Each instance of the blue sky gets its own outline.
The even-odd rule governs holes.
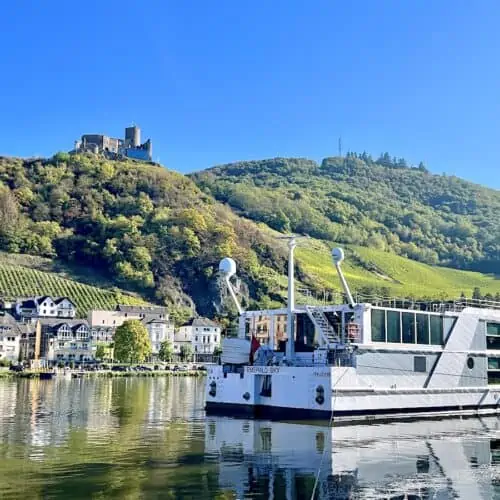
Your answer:
[[[421,159],[436,173],[445,172],[499,188],[500,46],[500,3],[493,1],[333,1],[181,1],[48,1],[40,2],[20,0],[2,5],[0,76],[0,155],[50,155],[59,150],[68,150],[82,133],[103,133],[122,137],[124,127],[135,121],[143,130],[143,138],[152,137],[154,157],[170,168],[186,173],[229,161],[283,156],[299,156],[318,159],[336,154],[339,135],[346,150],[370,152],[375,156],[384,151],[417,164]]]

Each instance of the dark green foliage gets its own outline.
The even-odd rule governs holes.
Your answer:
[[[158,356],[161,361],[167,362],[171,362],[173,358],[173,344],[169,341],[167,340],[162,342]]]
[[[180,352],[180,356],[182,361],[191,361],[193,354],[193,350],[191,344],[183,344],[181,347]]]
[[[59,153],[49,160],[25,160],[13,158],[0,158],[0,232],[0,248],[10,252],[18,252],[58,258],[68,262],[91,267],[97,272],[105,274],[113,281],[139,292],[147,298],[169,304],[175,316],[184,319],[191,314],[192,296],[202,314],[211,314],[215,294],[206,292],[215,282],[214,277],[220,258],[230,255],[240,263],[239,273],[249,285],[253,298],[258,298],[257,290],[265,289],[259,260],[275,268],[283,267],[283,260],[276,252],[274,243],[251,222],[243,220],[202,192],[189,178],[161,167],[133,161],[112,161],[91,155],[71,155]]]
[[[200,187],[245,216],[267,224],[277,230],[304,233],[317,238],[393,251],[400,255],[423,262],[486,272],[500,273],[500,193],[450,176],[430,175],[422,162],[417,168],[410,168],[404,159],[391,158],[386,152],[375,161],[367,154],[348,153],[346,158],[325,158],[320,165],[305,159],[277,159],[236,163],[217,167],[192,175]]]

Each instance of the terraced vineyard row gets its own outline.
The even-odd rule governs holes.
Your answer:
[[[61,277],[55,274],[19,266],[4,264],[0,264],[0,297],[11,298],[45,295],[60,296],[68,296],[75,302],[79,316],[85,316],[90,309],[97,308],[106,309],[113,308],[118,304],[144,304],[142,300],[122,293],[118,291],[106,290]]]

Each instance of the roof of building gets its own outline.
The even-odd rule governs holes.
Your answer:
[[[20,306],[26,308],[36,308],[36,306],[44,302],[48,298],[52,299],[56,306],[64,300],[68,300],[72,305],[76,307],[75,303],[67,296],[57,297],[53,297],[46,295],[42,296],[27,298],[19,299]]]
[[[19,329],[22,334],[27,334],[34,333],[35,331],[35,324],[33,323],[22,323],[18,322],[17,325]]]
[[[24,299],[26,300],[21,300],[20,306],[26,308],[36,308],[36,304],[34,299]]]
[[[141,321],[147,324],[153,324],[151,323],[161,324],[165,324],[170,325],[171,323],[171,322],[164,319],[157,319],[155,318],[148,320],[148,318],[146,317]]]
[[[21,334],[22,332],[19,326],[14,317],[10,314],[2,311],[1,313],[0,311],[0,326],[4,327],[5,326],[10,326],[13,330],[16,333]]]
[[[181,326],[207,327],[220,328],[220,325],[213,321],[207,318],[199,317],[197,318],[193,318]]]
[[[42,326],[58,327],[64,324],[68,325],[72,328],[77,327],[81,325],[89,326],[87,320],[83,319],[75,319],[53,318],[40,318],[39,320]]]
[[[167,314],[168,312],[167,308],[163,306],[145,306],[123,305],[117,305],[116,310],[118,311],[130,313],[157,314]]]
[[[69,297],[64,296],[62,297],[58,297],[54,299],[55,304],[57,305],[63,301],[66,300],[70,302],[73,306],[77,306],[75,304]]]

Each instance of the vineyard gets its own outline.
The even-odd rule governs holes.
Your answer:
[[[0,264],[0,296],[7,299],[14,299],[20,297],[25,297],[45,295],[60,296],[67,296],[76,304],[78,316],[85,317],[90,309],[113,309],[119,304],[144,304],[143,300],[123,293],[118,290],[107,290],[84,284],[65,278],[61,277],[56,274],[37,270],[15,265],[5,264]]]
[[[500,280],[493,275],[482,274],[477,272],[465,271],[424,264],[384,251],[364,247],[344,245],[346,253],[346,259],[343,265],[343,270],[353,290],[358,290],[364,287],[385,287],[392,296],[406,296],[456,299],[463,293],[470,298],[473,290],[476,286],[484,293],[489,293],[494,295],[500,291]],[[296,252],[297,261],[303,272],[312,277],[314,282],[327,289],[340,290],[340,283],[330,255],[329,246],[324,242],[311,238],[298,245]]]

